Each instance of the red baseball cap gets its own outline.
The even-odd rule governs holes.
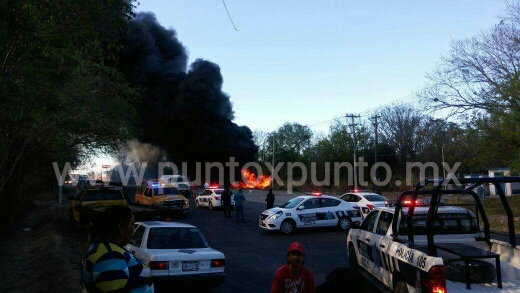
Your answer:
[[[289,252],[296,250],[302,253],[303,254],[305,254],[305,249],[302,244],[301,244],[298,242],[294,242],[290,244],[288,251]]]

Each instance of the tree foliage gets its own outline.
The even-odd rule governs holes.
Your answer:
[[[0,205],[1,223],[27,196],[19,197],[33,188],[39,189],[56,181],[51,162],[76,162],[87,152],[98,148],[115,149],[118,142],[128,137],[132,130],[130,122],[135,118],[130,102],[138,97],[121,75],[113,66],[117,63],[116,54],[119,49],[118,39],[125,34],[126,20],[132,16],[132,0],[106,1],[85,0],[81,5],[66,1],[12,1],[0,0],[1,11],[0,36],[0,120],[2,126],[0,133]],[[45,183],[35,186],[18,184],[37,174]]]

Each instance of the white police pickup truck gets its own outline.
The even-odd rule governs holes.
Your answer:
[[[289,234],[295,231],[296,228],[304,228],[319,227],[336,226],[344,230],[348,230],[353,222],[361,221],[361,214],[354,204],[344,201],[332,196],[322,195],[318,193],[315,194],[295,197],[281,206],[264,211],[259,218],[259,227],[268,230],[279,230],[285,234]]]
[[[477,178],[459,179],[461,186],[469,186],[464,189],[452,190],[443,189],[444,183],[440,180],[426,180],[417,184],[413,191],[407,191],[399,196],[394,208],[387,207],[377,208],[370,212],[359,226],[354,224],[347,237],[347,246],[350,268],[360,268],[368,278],[376,284],[398,292],[426,292],[430,293],[461,292],[520,292],[520,248],[516,243],[512,213],[500,184],[506,182],[520,182],[520,177],[504,177],[502,178]],[[504,241],[491,238],[488,219],[479,197],[473,190],[482,184],[490,184],[496,186],[509,222],[509,237]],[[474,200],[474,205],[466,204],[459,206],[445,205],[441,204],[441,197],[449,203],[452,195],[459,197],[467,196]],[[417,206],[416,201],[419,194],[432,196],[428,206]]]

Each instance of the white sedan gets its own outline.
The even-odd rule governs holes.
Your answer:
[[[364,217],[372,210],[377,207],[384,207],[388,203],[388,199],[379,194],[370,191],[362,190],[360,191],[352,191],[344,194],[339,197],[341,199],[356,205],[360,208]]]
[[[226,275],[224,271],[225,267],[225,258],[224,254],[210,247],[201,233],[196,227],[185,223],[150,221],[145,222],[136,222],[136,229],[132,238],[129,243],[125,248],[150,267],[154,283],[163,283],[193,281],[203,281],[205,285],[211,286],[215,286],[225,281]]]
[[[361,221],[361,215],[359,210],[352,204],[332,196],[321,195],[299,196],[292,199],[281,206],[264,211],[260,216],[259,221],[259,227],[268,230],[279,230],[285,234],[290,234],[297,228],[336,226],[344,230],[348,230],[353,222]]]
[[[202,207],[208,207],[211,211],[215,208],[223,206],[222,205],[221,198],[222,192],[223,194],[224,189],[220,188],[209,188],[205,190],[195,198],[195,206],[199,208]],[[234,200],[234,195],[232,195],[231,198],[231,206],[233,207],[235,203]]]

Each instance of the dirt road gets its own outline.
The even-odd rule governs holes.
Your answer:
[[[67,218],[68,205],[58,205],[54,200],[46,202],[36,202],[34,206],[19,216],[17,223],[10,235],[0,237],[0,255],[2,262],[0,269],[0,292],[78,292],[80,281],[80,261],[87,248],[87,231],[73,231],[67,227],[68,223]]]

